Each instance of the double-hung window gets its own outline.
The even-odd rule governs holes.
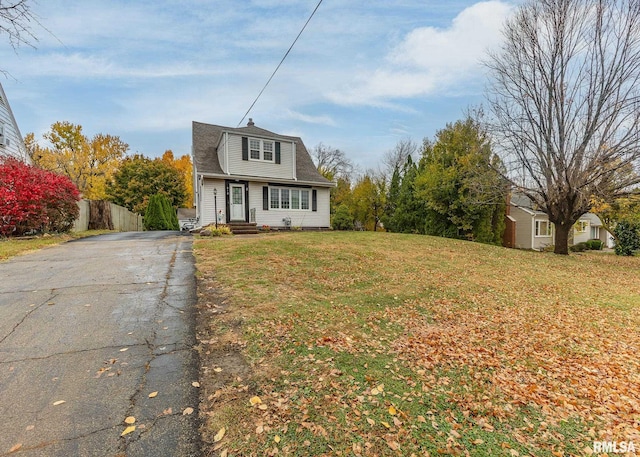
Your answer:
[[[587,229],[589,225],[588,221],[583,220],[579,220],[575,225],[575,228],[576,232],[581,233],[586,233]]]
[[[551,224],[549,221],[545,220],[537,220],[535,223],[535,236],[540,237],[547,237],[551,236]]]
[[[260,160],[261,158],[261,141],[256,139],[250,139],[249,142],[249,154],[251,159],[254,160]]]
[[[274,162],[274,142],[269,140],[265,140],[250,138],[249,141],[249,158],[252,160],[256,160],[270,162]]]

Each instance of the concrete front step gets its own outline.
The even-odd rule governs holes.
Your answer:
[[[242,223],[234,222],[227,224],[233,234],[258,234],[259,232],[257,228],[257,223]]]

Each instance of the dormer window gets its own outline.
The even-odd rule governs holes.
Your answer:
[[[265,140],[250,138],[249,141],[249,156],[250,160],[264,161],[269,162],[274,162],[274,142],[269,140]]]
[[[242,160],[249,161],[259,161],[278,164],[281,164],[281,144],[279,141],[254,138],[242,137]]]

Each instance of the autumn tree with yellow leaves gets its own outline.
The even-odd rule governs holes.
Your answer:
[[[172,151],[167,149],[161,157],[162,162],[178,170],[183,178],[186,191],[186,197],[183,203],[183,206],[189,208],[193,207],[194,198],[193,189],[193,167],[190,155],[185,154],[176,159]]]
[[[84,198],[96,200],[106,199],[105,183],[109,181],[125,156],[129,146],[117,136],[99,133],[90,138],[83,134],[81,125],[63,121],[52,124],[50,131],[42,136],[49,144],[44,147],[39,145],[33,133],[26,134],[25,143],[29,155],[33,163],[41,168],[68,176],[80,191]]]

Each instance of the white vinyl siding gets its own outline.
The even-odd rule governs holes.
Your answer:
[[[316,228],[321,227],[328,228],[330,225],[330,189],[326,188],[315,188],[317,196],[317,211],[312,211],[311,208],[312,189],[299,189],[289,188],[289,190],[308,190],[309,205],[309,210],[275,209],[263,210],[263,187],[267,187],[269,183],[263,182],[251,182],[249,185],[249,209],[256,209],[256,222],[259,228],[263,225],[268,225],[272,227],[284,227],[283,217],[291,217],[291,227],[312,227]],[[273,194],[269,191],[269,206],[271,206],[271,198]],[[290,192],[290,206],[293,201]]]
[[[14,157],[30,164],[31,160],[24,145],[20,131],[13,116],[9,102],[7,99],[1,84],[0,85],[0,98],[3,100],[0,103],[0,123],[2,131],[4,145],[0,145],[0,157]]]
[[[574,224],[573,245],[581,242],[585,242],[593,238],[591,236],[590,224],[589,220],[585,219],[581,219]]]
[[[196,197],[199,203],[197,206],[197,217],[199,217],[198,226],[204,226],[211,223],[215,223],[215,218],[214,216],[216,207],[222,218],[222,222],[226,221],[225,180],[204,179],[201,187],[197,189],[198,193]],[[216,195],[214,198],[214,187],[216,190]]]
[[[292,227],[330,227],[330,203],[329,196],[331,191],[327,188],[315,188],[317,193],[317,211],[306,210],[278,209],[263,210],[263,188],[268,186],[268,182],[249,182],[249,198],[246,203],[250,211],[255,209],[257,226],[267,225],[274,227],[284,227],[283,218],[290,217]],[[205,178],[202,182],[202,186],[198,186],[198,193],[196,197],[198,202],[197,215],[200,219],[198,225],[202,226],[215,222],[214,213],[214,197],[213,188],[217,189],[217,209],[223,213],[223,221],[226,220],[225,181],[221,179],[215,179]],[[312,189],[302,189],[288,188],[289,191],[296,190],[303,190],[309,192],[301,192],[300,205],[304,204],[305,195],[308,195],[308,207],[311,208],[311,197]],[[290,200],[292,205],[293,199],[290,192]]]
[[[25,149],[24,149],[22,140],[19,135],[17,128],[14,126],[12,117],[5,101],[4,103],[0,103],[0,132],[2,135],[2,141],[0,145],[0,157],[13,157],[28,162],[30,162]]]
[[[294,179],[293,174],[293,143],[286,141],[280,141],[280,152],[281,164],[275,163],[275,143],[277,139],[266,138],[262,139],[272,142],[272,149],[273,161],[251,159],[249,153],[249,160],[242,160],[242,135],[232,133],[228,133],[227,147],[228,167],[225,172],[232,175],[280,179]],[[267,158],[269,155],[269,146],[267,146]],[[264,154],[264,148],[261,153]],[[251,152],[250,146],[248,151]]]

